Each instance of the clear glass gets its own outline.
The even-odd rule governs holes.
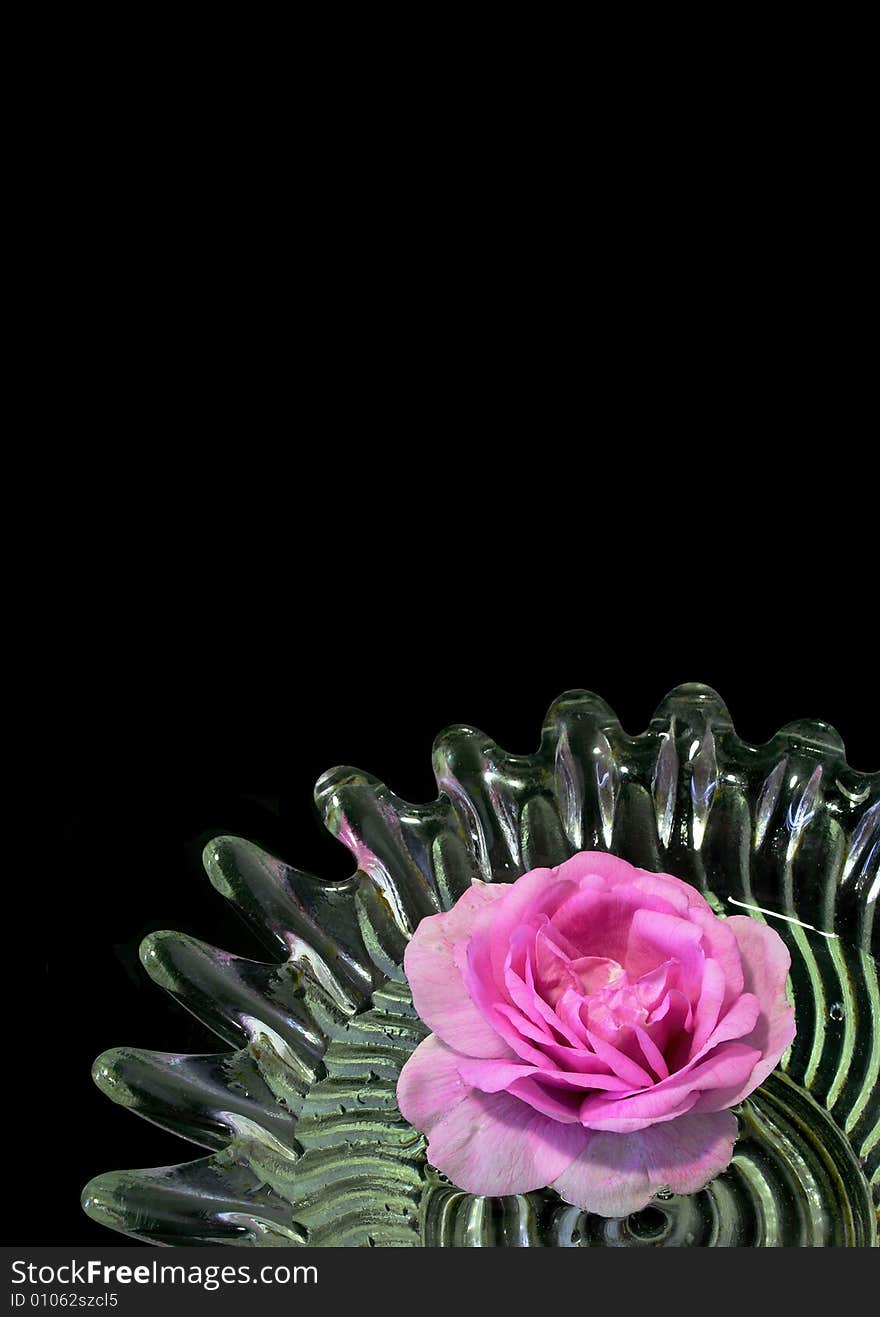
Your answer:
[[[880,1001],[873,922],[880,880],[880,775],[853,772],[836,731],[821,722],[790,723],[763,747],[742,743],[719,696],[707,687],[690,684],[671,692],[644,733],[631,738],[602,699],[582,690],[566,693],[550,708],[536,754],[512,757],[476,729],[456,725],[437,737],[433,760],[439,795],[431,804],[410,805],[366,773],[338,767],[319,779],[315,796],[328,828],[354,855],[358,869],[346,882],[325,883],[235,837],[216,838],[204,852],[208,877],[283,958],[265,964],[237,958],[180,933],[154,933],[142,945],[142,961],[150,976],[214,1030],[230,1049],[217,1055],[186,1056],[120,1048],[95,1062],[95,1081],[113,1100],[212,1151],[180,1166],[102,1174],[85,1188],[82,1204],[94,1220],[156,1244],[420,1246],[876,1246],[880,1174]],[[407,940],[421,917],[449,907],[474,879],[506,883],[538,865],[554,865],[583,849],[608,850],[644,868],[669,872],[701,889],[720,916],[736,913],[771,922],[792,952],[791,990],[798,1035],[778,1069],[737,1111],[741,1130],[731,1166],[701,1192],[686,1196],[658,1195],[643,1212],[615,1221],[583,1213],[548,1190],[493,1200],[463,1193],[427,1164],[424,1137],[403,1122],[394,1099],[399,1069],[427,1031],[415,1015],[401,965]]]

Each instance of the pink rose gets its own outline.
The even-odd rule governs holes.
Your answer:
[[[428,1159],[461,1189],[480,1195],[520,1194],[550,1185],[569,1203],[604,1216],[622,1216],[641,1209],[664,1184],[677,1193],[694,1193],[724,1168],[731,1158],[738,1124],[729,1108],[743,1099],[773,1070],[795,1034],[793,1013],[784,996],[790,956],[776,932],[747,916],[719,919],[696,889],[670,875],[645,872],[607,853],[581,852],[555,869],[534,869],[512,884],[476,884],[447,912],[422,919],[406,951],[405,966],[417,1012],[434,1033],[419,1045],[401,1073],[396,1096],[404,1118],[429,1136]]]

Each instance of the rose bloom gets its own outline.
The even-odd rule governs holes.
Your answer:
[[[718,918],[698,890],[672,876],[640,870],[609,854],[583,852],[554,869],[534,869],[511,884],[474,884],[448,912],[422,919],[406,951],[405,968],[418,1014],[432,1031],[402,1069],[396,1094],[404,1118],[429,1136],[428,1159],[461,1189],[480,1195],[520,1194],[550,1185],[567,1202],[604,1216],[622,1216],[643,1208],[661,1186],[680,1194],[697,1191],[725,1167],[732,1155],[738,1123],[731,1110],[772,1072],[795,1033],[793,1013],[784,993],[791,958],[777,933],[749,917]]]

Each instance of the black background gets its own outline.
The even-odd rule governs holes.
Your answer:
[[[644,597],[586,573],[575,589],[565,580],[525,587],[501,576],[437,588],[391,580],[331,581],[306,594],[303,563],[292,550],[283,594],[268,605],[255,587],[187,593],[178,628],[160,608],[117,644],[96,618],[77,620],[85,639],[77,661],[56,672],[39,725],[40,771],[33,793],[38,812],[23,868],[8,877],[22,904],[12,926],[13,987],[6,1018],[17,1042],[7,1081],[17,1122],[6,1130],[11,1161],[7,1243],[124,1243],[86,1218],[79,1206],[80,1189],[94,1174],[114,1168],[172,1164],[202,1152],[112,1104],[91,1084],[90,1063],[103,1049],[124,1044],[170,1051],[221,1051],[224,1045],[147,978],[138,961],[139,940],[157,927],[182,930],[235,953],[265,958],[265,952],[200,871],[201,846],[216,832],[238,833],[325,877],[342,877],[353,868],[348,853],[323,830],[312,802],[313,783],[324,770],[341,762],[368,769],[405,798],[424,801],[435,794],[429,754],[435,734],[452,721],[474,723],[514,753],[535,750],[545,709],[565,688],[586,687],[606,698],[631,734],[643,730],[663,695],[680,682],[699,680],[719,690],[743,739],[760,743],[793,718],[819,717],[839,728],[856,769],[876,770],[877,715],[872,666],[838,615],[803,616],[775,608],[763,616],[722,590],[665,592],[663,580],[650,580]]]
[[[90,1082],[92,1058],[114,1044],[199,1052],[218,1042],[144,975],[136,954],[144,933],[170,926],[242,955],[263,952],[200,872],[201,843],[216,832],[238,832],[329,878],[350,872],[349,855],[323,831],[310,799],[315,778],[336,762],[364,767],[415,801],[435,794],[428,757],[435,733],[449,722],[473,722],[514,752],[535,749],[545,708],[566,687],[593,688],[635,733],[674,684],[699,679],[720,691],[743,738],[760,742],[792,718],[819,716],[840,729],[856,769],[878,769],[875,388],[864,315],[868,216],[854,124],[855,78],[842,101],[845,133],[828,126],[827,98],[797,94],[797,113],[819,106],[801,154],[787,108],[780,137],[758,101],[758,133],[744,140],[742,96],[732,98],[733,135],[706,115],[705,145],[646,147],[644,112],[619,145],[605,120],[625,119],[619,95],[590,138],[586,198],[581,146],[542,130],[514,134],[502,188],[496,132],[462,182],[460,151],[438,171],[435,141],[415,115],[412,145],[351,154],[352,113],[329,149],[310,123],[306,136],[333,182],[290,192],[289,148],[258,158],[269,115],[252,131],[219,134],[216,179],[201,168],[212,134],[171,130],[185,157],[168,193],[164,150],[156,186],[98,78],[94,124],[81,131],[82,62],[72,60],[77,94],[66,95],[32,161],[59,194],[31,211],[39,253],[26,267],[30,323],[16,325],[17,345],[36,352],[17,456],[34,454],[36,473],[7,482],[7,515],[26,512],[6,562],[27,603],[6,641],[32,671],[4,687],[5,723],[23,721],[27,754],[11,751],[4,846],[4,1238],[28,1244],[124,1242],[86,1219],[78,1204],[83,1183],[105,1169],[174,1163],[199,1151],[113,1105]],[[448,96],[441,96],[438,143],[449,156]],[[125,141],[108,151],[108,125],[121,123]]]

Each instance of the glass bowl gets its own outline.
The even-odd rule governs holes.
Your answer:
[[[432,757],[439,795],[431,804],[410,805],[368,774],[343,766],[322,776],[314,793],[327,827],[355,856],[357,871],[343,882],[324,882],[235,837],[217,837],[204,850],[208,877],[282,956],[266,964],[233,956],[183,934],[159,931],[144,939],[140,956],[149,975],[219,1035],[230,1050],[195,1057],[119,1047],[97,1058],[95,1082],[116,1102],[211,1151],[179,1166],[101,1174],[83,1190],[83,1207],[96,1222],[155,1244],[418,1246],[877,1246],[880,1173],[880,1006],[874,914],[880,882],[880,775],[850,770],[839,734],[819,721],[792,722],[762,747],[742,743],[718,694],[703,685],[686,685],[667,695],[644,734],[627,736],[609,706],[588,691],[568,691],[550,707],[536,754],[513,757],[475,728],[455,725],[438,736]],[[496,1199],[466,1194],[427,1164],[424,1137],[402,1120],[394,1097],[400,1068],[428,1031],[415,1014],[402,967],[406,944],[421,917],[449,908],[475,878],[499,883],[589,849],[607,850],[645,869],[669,872],[699,888],[719,915],[744,914],[772,923],[792,954],[789,993],[796,1009],[797,1035],[776,1072],[738,1109],[739,1135],[731,1166],[700,1192],[682,1197],[662,1192],[640,1213],[616,1221],[582,1212],[548,1190]]]

